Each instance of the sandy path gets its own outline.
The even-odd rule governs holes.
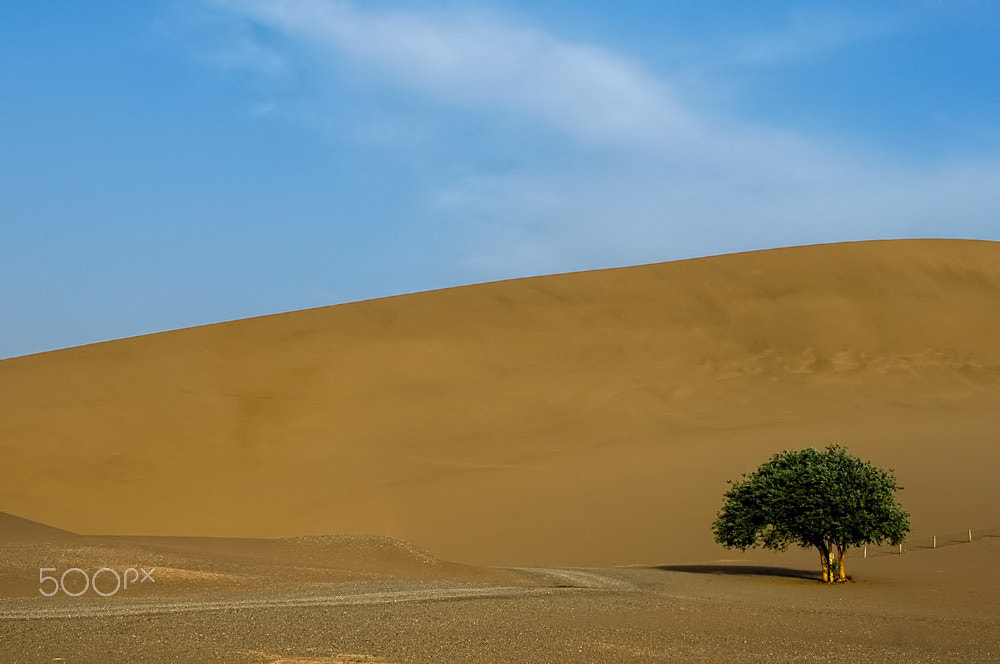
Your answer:
[[[495,586],[474,584],[452,585],[409,583],[403,587],[381,590],[370,590],[372,584],[365,584],[346,592],[326,594],[314,590],[300,594],[285,592],[265,597],[230,599],[154,599],[110,601],[104,600],[40,599],[0,601],[0,620],[63,619],[136,616],[174,613],[318,607],[349,607],[471,599],[514,598],[578,590],[607,590],[627,587],[626,583],[609,575],[591,571],[548,568],[533,568],[525,571],[553,581],[556,587]]]

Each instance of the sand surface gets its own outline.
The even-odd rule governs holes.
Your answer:
[[[903,555],[850,560],[856,582],[843,589],[824,588],[810,577],[813,554],[728,553],[713,542],[709,528],[727,484],[782,449],[841,443],[857,455],[893,469],[905,489],[899,497],[913,516],[914,542],[1000,527],[996,477],[1000,452],[1000,242],[913,240],[802,247],[470,286],[206,326],[0,361],[0,661],[100,660],[100,644],[111,644],[104,660],[151,661],[624,661],[728,661],[726,653],[784,661],[881,661],[906,655],[913,661],[997,661],[998,546],[994,538]],[[113,598],[39,596],[39,567],[123,568],[156,567],[159,581]],[[101,614],[109,601],[128,610]]]
[[[839,442],[861,457],[897,470],[917,533],[999,525],[995,473],[1000,457],[1000,243],[937,240],[872,242],[783,249],[620,269],[493,283],[239,321],[0,361],[0,511],[88,534],[274,537],[337,533],[374,533],[404,539],[443,557],[478,564],[634,564],[719,557],[708,527],[727,481],[753,469],[776,450]]]

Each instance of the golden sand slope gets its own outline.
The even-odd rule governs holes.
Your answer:
[[[840,442],[856,454],[896,469],[918,534],[1000,524],[995,490],[1000,444],[1000,243],[930,240],[871,242],[795,248],[479,285],[263,317],[0,361],[0,510],[79,532],[120,534],[274,536],[367,531],[403,538],[446,558],[476,563],[599,564],[701,560],[727,555],[712,542],[709,527],[726,484],[780,449]]]

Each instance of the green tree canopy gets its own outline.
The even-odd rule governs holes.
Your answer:
[[[910,530],[909,516],[895,500],[895,493],[900,489],[892,472],[874,466],[851,455],[843,447],[832,445],[821,451],[814,448],[779,453],[740,481],[732,482],[713,527],[716,541],[728,548],[745,549],[758,546],[781,551],[793,543],[805,548],[816,548],[820,553],[824,582],[846,582],[844,561],[848,547],[883,542],[900,543]]]

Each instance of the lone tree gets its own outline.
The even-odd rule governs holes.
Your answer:
[[[847,549],[852,546],[888,541],[895,545],[900,543],[910,530],[909,516],[895,500],[894,493],[900,489],[892,473],[852,456],[843,447],[832,445],[821,451],[813,448],[779,453],[740,481],[732,482],[713,527],[716,541],[728,548],[745,549],[758,546],[781,551],[793,543],[805,548],[816,548],[820,554],[824,582],[847,582],[844,564]]]

